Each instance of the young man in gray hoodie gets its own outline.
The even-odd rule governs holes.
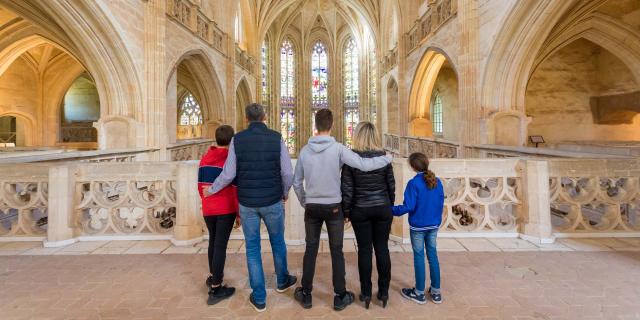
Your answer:
[[[345,263],[343,253],[344,221],[348,217],[344,217],[341,206],[341,168],[345,164],[363,171],[372,171],[388,165],[392,160],[392,156],[382,156],[374,158],[363,158],[336,141],[330,134],[333,122],[332,112],[328,109],[322,109],[316,113],[315,118],[317,133],[300,152],[295,170],[293,186],[300,203],[305,209],[305,236],[306,246],[303,263],[302,287],[297,288],[294,295],[304,308],[311,308],[312,304],[311,292],[322,225],[326,224],[329,240],[332,268],[334,292],[334,309],[339,311],[344,309],[354,301],[354,294],[346,290],[345,279]]]

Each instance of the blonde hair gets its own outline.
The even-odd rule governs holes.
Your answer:
[[[381,151],[383,150],[380,137],[376,128],[375,125],[370,122],[366,121],[361,121],[356,127],[353,136],[353,150],[362,151]]]

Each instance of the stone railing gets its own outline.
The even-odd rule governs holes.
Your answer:
[[[384,56],[381,63],[382,67],[382,74],[386,74],[387,73],[394,68],[397,64],[397,59],[398,51],[396,46],[395,48],[391,49],[388,54]]]
[[[166,14],[173,20],[182,25],[213,48],[215,49],[225,56],[227,56],[226,52],[227,52],[225,44],[227,36],[217,25],[217,23],[211,20],[200,10],[199,6],[188,0],[167,0],[166,10],[167,10]]]
[[[497,161],[469,160],[436,160],[432,162],[431,168],[442,181],[445,191],[445,209],[443,221],[441,228],[442,232],[465,233],[517,233],[518,221],[520,217],[520,206],[523,202],[521,189],[522,179],[518,161],[511,160]]]
[[[593,153],[581,151],[575,151],[561,150],[549,148],[520,147],[516,146],[490,145],[469,145],[465,147],[467,156],[469,157],[490,158],[506,158],[517,157],[540,158],[580,158],[584,159],[603,158],[625,158],[625,156],[611,154]]]
[[[457,11],[457,0],[439,0],[432,4],[431,4],[423,16],[418,19],[406,35],[406,51],[408,55],[423,42],[429,36],[438,31],[439,28],[450,19],[456,15]]]
[[[552,225],[557,236],[640,235],[640,158],[620,160],[577,160],[573,159],[553,160],[549,161],[549,188]]]
[[[155,148],[141,148],[137,149],[126,149],[104,150],[82,151],[69,151],[62,149],[40,150],[26,150],[0,154],[0,164],[37,163],[54,163],[74,161],[85,162],[130,162],[134,161],[147,160],[150,156],[159,150]]]
[[[209,139],[197,139],[191,140],[180,141],[176,144],[170,145],[167,148],[170,154],[170,161],[179,161],[198,160],[205,154],[209,147],[213,144],[213,140]]]
[[[49,203],[48,189],[49,167],[42,165],[27,165],[15,171],[15,166],[9,166],[2,168],[0,176],[0,237],[5,240],[44,240],[47,234],[46,228]]]
[[[395,154],[406,157],[415,152],[422,152],[430,158],[458,158],[460,146],[459,143],[439,138],[433,138],[403,137],[395,135],[385,134],[385,148],[389,151]]]
[[[235,52],[235,60],[238,65],[245,70],[253,75],[255,64],[253,57],[249,56],[246,51],[237,46],[237,44],[236,43]]]
[[[158,163],[136,163],[125,166],[119,165],[99,164],[83,165],[75,167],[75,197],[77,201],[74,205],[75,213],[72,219],[73,223],[72,227],[78,230],[79,234],[86,237],[121,236],[143,236],[148,239],[169,237],[172,233],[176,220],[176,172],[178,165],[174,163],[156,162]]]
[[[94,240],[141,240],[168,239],[177,244],[190,244],[201,240],[206,234],[203,228],[198,190],[198,165],[196,161],[174,162],[80,163],[0,165],[0,241],[43,240],[46,246],[58,246],[77,241]],[[540,242],[551,242],[557,236],[640,236],[640,160],[583,160],[575,159],[537,160],[513,159],[432,159],[430,167],[442,181],[446,194],[441,235],[447,237],[521,237]],[[304,212],[292,190],[285,205],[287,226],[285,236],[288,242],[300,244],[304,242]],[[397,203],[402,203],[405,185],[416,174],[403,159],[394,159]],[[409,242],[408,220],[405,216],[394,220],[391,233],[395,239]],[[353,238],[353,231],[347,227],[344,237]],[[233,238],[242,238],[242,232],[234,231]]]

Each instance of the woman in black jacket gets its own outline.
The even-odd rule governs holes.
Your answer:
[[[372,292],[372,249],[375,249],[376,261],[378,273],[378,290],[377,297],[382,303],[383,307],[387,306],[389,285],[391,276],[391,264],[388,246],[389,235],[393,217],[391,209],[395,200],[395,183],[391,164],[375,171],[365,172],[345,165],[342,170],[342,177],[341,188],[343,200],[342,204],[345,217],[351,221],[358,245],[358,265],[361,287],[360,300],[364,302],[366,308],[368,308],[371,300]],[[363,157],[376,157],[385,154],[381,146],[379,135],[374,125],[369,122],[360,122],[355,130],[353,138],[353,150]]]

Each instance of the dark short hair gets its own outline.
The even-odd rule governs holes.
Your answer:
[[[218,127],[215,132],[215,136],[216,144],[219,146],[228,146],[230,143],[234,135],[234,130],[231,126],[227,125],[223,125],[219,127]]]
[[[248,105],[245,107],[245,113],[246,117],[249,122],[259,122],[264,120],[265,118],[265,111],[263,106],[257,103],[253,103]]]
[[[326,132],[331,130],[333,123],[333,117],[332,113],[330,109],[325,108],[318,111],[315,115],[315,122],[316,130],[319,132]]]

